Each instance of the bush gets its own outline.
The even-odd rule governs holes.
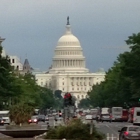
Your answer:
[[[93,126],[93,132],[91,136],[90,133],[90,125],[88,124],[84,124],[80,121],[82,120],[76,119],[78,120],[72,120],[69,124],[68,126],[60,126],[56,128],[51,129],[48,131],[46,136],[44,137],[47,139],[61,139],[65,138],[68,139],[83,140],[103,140],[104,136],[96,130],[95,126]]]

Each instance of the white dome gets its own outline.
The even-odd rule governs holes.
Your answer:
[[[77,37],[72,34],[71,31],[70,25],[66,25],[66,31],[65,35],[64,35],[61,37],[60,38],[58,41],[57,46],[58,47],[62,46],[63,48],[63,46],[68,47],[81,47],[80,44],[80,43]]]
[[[71,34],[69,35],[64,35],[58,40],[58,44],[63,43],[67,43],[65,45],[70,43],[74,43],[75,44],[80,45],[80,43],[77,37]]]

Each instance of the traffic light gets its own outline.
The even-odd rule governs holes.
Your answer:
[[[64,106],[66,107],[72,105],[72,97],[70,93],[66,93],[64,96]]]
[[[138,101],[140,102],[140,97]]]

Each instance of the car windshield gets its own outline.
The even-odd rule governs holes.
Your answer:
[[[129,127],[129,131],[140,131],[140,127]]]

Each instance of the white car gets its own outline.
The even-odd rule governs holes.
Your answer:
[[[8,124],[9,126],[10,122],[10,118],[8,117],[2,117],[2,118],[4,122],[4,124]]]
[[[85,118],[87,120],[92,120],[93,118],[93,116],[91,115],[86,115]]]

